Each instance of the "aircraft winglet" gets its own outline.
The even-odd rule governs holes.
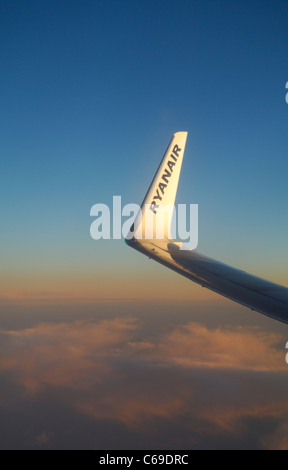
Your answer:
[[[140,239],[148,238],[151,239],[160,238],[170,239],[170,229],[172,220],[175,201],[184,153],[188,132],[176,132],[173,136],[164,155],[141,206],[141,209],[136,217],[135,221],[130,230],[127,239],[135,238]],[[159,230],[160,222],[163,226],[163,231]],[[163,216],[165,221],[163,222]]]

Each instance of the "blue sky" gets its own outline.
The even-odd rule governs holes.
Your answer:
[[[189,134],[177,202],[199,203],[199,250],[233,264],[242,262],[242,267],[264,275],[269,265],[275,280],[283,280],[287,262],[287,143],[288,106],[285,100],[285,87],[288,77],[287,50],[287,21],[288,6],[286,1],[229,2],[225,1],[163,2],[96,1],[4,2],[0,10],[1,84],[1,213],[4,256],[8,264],[27,263],[31,266],[42,256],[42,263],[49,265],[54,252],[58,265],[70,263],[73,255],[84,272],[93,254],[99,258],[110,252],[123,263],[128,251],[118,242],[106,242],[104,251],[89,239],[90,207],[97,202],[111,204],[113,195],[121,195],[124,202],[141,202],[173,131],[187,130]],[[263,252],[267,261],[263,265]]]

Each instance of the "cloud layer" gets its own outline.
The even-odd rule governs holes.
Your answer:
[[[142,315],[130,315],[117,312],[109,318],[98,317],[37,324],[29,328],[0,330],[1,419],[3,448],[139,448],[287,448],[286,418],[288,414],[287,385],[287,366],[283,349],[283,337],[276,331],[268,331],[257,325],[243,326],[220,325],[216,327],[196,321],[180,322],[148,330]],[[100,427],[107,432],[99,432]]]

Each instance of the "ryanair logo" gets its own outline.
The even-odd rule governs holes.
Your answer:
[[[174,167],[176,164],[179,156],[179,152],[181,152],[181,148],[176,145],[175,145],[171,154],[170,155],[170,160],[168,160],[167,165],[167,166],[164,171],[161,178],[163,181],[160,182],[157,189],[150,206],[150,210],[156,214],[157,213],[157,209],[159,206],[158,202],[161,202],[166,189],[168,185],[173,172]]]

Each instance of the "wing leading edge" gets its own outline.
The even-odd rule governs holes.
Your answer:
[[[181,250],[179,243],[170,239],[169,230],[164,235],[163,239],[157,239],[152,235],[149,239],[139,236],[127,237],[126,243],[143,254],[193,281],[223,296],[261,313],[288,324],[288,288],[260,278],[210,258],[199,253],[195,250]],[[179,158],[177,172],[171,174],[171,191],[168,184],[166,188],[166,198],[174,204],[186,141],[187,133],[180,132],[174,135],[163,158],[141,207],[150,207],[159,186],[159,182],[174,147],[179,148]],[[139,226],[143,212],[136,217],[135,221]],[[161,203],[159,199],[154,202]],[[154,217],[157,219],[157,212]]]

